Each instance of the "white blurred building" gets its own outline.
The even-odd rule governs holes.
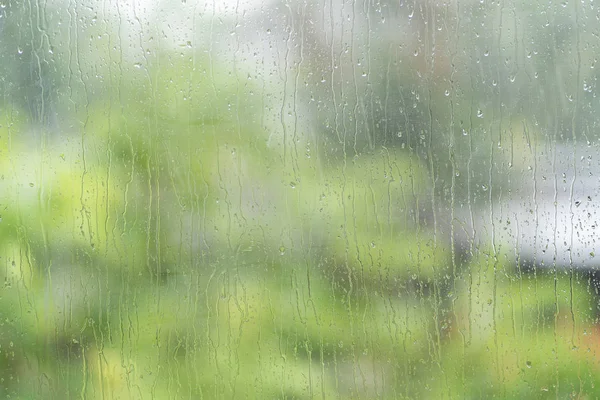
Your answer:
[[[534,151],[530,166],[518,173],[519,178],[511,188],[503,188],[504,194],[490,207],[484,207],[475,211],[472,224],[469,215],[463,213],[460,219],[472,229],[465,229],[461,234],[462,240],[479,248],[486,247],[492,252],[512,256],[523,265],[565,268],[588,269],[600,266],[600,174],[600,151],[597,146],[558,144]]]

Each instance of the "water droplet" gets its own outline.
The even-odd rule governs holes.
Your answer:
[[[529,361],[526,361],[527,368],[531,368],[532,366],[532,362],[528,360]]]
[[[286,250],[285,245],[284,247],[283,245],[279,247],[280,255],[284,256],[283,255],[285,254]]]
[[[480,109],[478,109],[477,112],[477,116],[478,118],[482,118],[483,116],[483,111]]]
[[[450,92],[447,88],[444,93],[447,98],[450,94]]]
[[[34,183],[32,181],[31,183],[30,181],[29,186],[33,188],[34,187]]]
[[[297,188],[296,187],[296,183],[294,182],[290,182],[290,187],[293,189]]]
[[[134,63],[134,67],[140,69],[142,66],[142,64],[138,62],[139,63]]]

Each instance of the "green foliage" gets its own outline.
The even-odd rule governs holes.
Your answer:
[[[469,179],[486,183],[491,175],[490,147],[496,145],[479,122],[469,129],[481,147],[466,153],[470,139],[459,122],[444,131],[426,156],[423,143],[435,133],[418,131],[438,125],[426,122],[424,102],[409,113],[420,140],[399,139],[391,146],[362,145],[353,152],[318,150],[310,158],[297,155],[303,140],[271,140],[260,115],[264,112],[249,78],[192,53],[161,50],[143,65],[116,71],[108,63],[97,67],[110,83],[104,88],[90,86],[72,96],[87,101],[83,107],[74,106],[53,91],[69,131],[58,136],[39,131],[40,110],[27,111],[27,101],[0,109],[0,325],[0,392],[11,398],[275,398],[287,399],[336,398],[591,398],[600,382],[596,295],[584,277],[573,271],[521,270],[502,249],[474,248],[467,257],[457,253],[432,216],[446,179],[465,196],[466,182],[453,182],[468,163],[488,158]],[[526,169],[532,158],[526,122],[514,129],[516,168]],[[439,105],[447,95],[437,86],[430,100],[439,115],[469,117],[471,104],[453,110]],[[506,123],[500,116],[489,124]],[[507,163],[506,152],[497,157]]]

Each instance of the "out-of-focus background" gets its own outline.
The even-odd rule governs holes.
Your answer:
[[[311,399],[596,398],[600,392],[599,269],[600,265],[600,137],[599,101],[600,11],[594,1],[258,0],[221,1],[1,0],[0,5],[0,397],[27,399]]]

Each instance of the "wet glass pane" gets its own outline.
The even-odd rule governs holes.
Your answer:
[[[313,399],[596,398],[600,389],[600,159],[598,77],[600,11],[594,1],[260,0],[193,1],[157,0],[0,0],[0,397],[32,399]]]

